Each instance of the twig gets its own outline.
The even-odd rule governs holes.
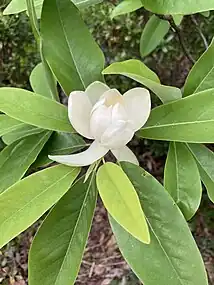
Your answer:
[[[168,15],[161,15],[157,14],[155,15],[161,19],[168,21],[173,31],[177,34],[179,41],[184,53],[185,53],[186,56],[193,65],[195,63],[195,61],[189,52],[185,45],[181,29],[175,24],[173,19],[172,16]]]
[[[206,38],[203,33],[197,20],[194,15],[191,15],[191,19],[194,24],[195,24],[196,28],[197,29],[200,36],[203,42],[205,49],[208,49],[208,45],[209,46]]]

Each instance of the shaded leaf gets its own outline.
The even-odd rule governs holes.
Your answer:
[[[141,0],[124,0],[118,4],[113,10],[111,14],[111,18],[114,18],[121,15],[132,12],[144,6]]]
[[[0,188],[0,193],[15,183],[22,178],[30,166],[36,159],[49,137],[50,137],[51,133],[49,130],[40,134],[30,136],[26,138],[12,144],[4,148],[0,153],[0,175],[1,179]]]
[[[170,194],[174,200],[181,210],[187,220],[191,219],[194,215],[198,209],[200,204],[202,194],[202,190],[200,176],[197,165],[191,153],[188,149],[184,143],[179,143],[171,142],[170,145],[165,167],[164,176],[164,184],[165,188]]]
[[[52,206],[67,192],[70,186],[79,173],[79,168],[73,168],[62,165],[58,165],[38,172],[18,182],[9,188],[0,195],[0,208],[5,210],[1,211],[0,220],[0,248],[2,247],[12,239],[30,226],[48,210]]]
[[[23,122],[18,121],[6,115],[2,114],[0,114],[0,136],[1,136],[15,130],[16,128],[24,125]]]
[[[126,231],[114,220],[110,219],[115,236],[121,251],[126,260],[144,285],[164,285],[168,284],[179,285],[194,285],[198,284],[203,285],[208,285],[205,268],[201,256],[187,224],[182,214],[168,193],[158,181],[138,166],[127,163],[122,163],[122,167],[135,187],[140,199],[140,201],[143,206],[146,218],[150,229],[151,237],[151,242],[149,246],[141,243]]]
[[[208,195],[211,201],[214,202],[214,156],[213,152],[206,147],[202,145],[198,144],[188,144],[188,146],[194,157],[198,165],[198,167],[200,172],[201,178],[208,192]]]
[[[168,21],[163,20],[154,15],[152,15],[149,20],[146,24],[142,33],[140,41],[140,53],[142,57],[144,57],[148,55],[156,49],[156,48],[161,42],[170,29],[170,25]]]
[[[95,181],[93,177],[90,178],[88,183],[83,183],[84,177],[75,183],[56,205],[49,214],[38,231],[31,247],[29,258],[29,280],[31,285],[38,284],[49,285],[74,284],[78,272],[91,225],[96,203],[97,193]]]
[[[43,40],[43,49],[44,55],[48,62],[58,81],[67,95],[73,90],[83,90],[91,83],[97,80],[102,81],[102,77],[101,72],[104,66],[104,57],[102,52],[94,40],[82,19],[80,13],[73,3],[69,0],[45,0],[43,7],[41,22],[41,32]]]

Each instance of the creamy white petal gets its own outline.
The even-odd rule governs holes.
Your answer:
[[[97,81],[96,81],[92,83],[86,88],[86,91],[85,91],[90,100],[93,106],[96,102],[97,102],[102,95],[107,91],[111,89],[105,84],[101,82]]]
[[[142,127],[146,122],[147,121],[151,111],[151,100],[149,91],[143,88],[133,88],[125,93],[123,96],[124,98],[125,107],[128,114],[129,120],[131,120],[133,125],[134,131],[136,131]]]
[[[108,107],[104,105],[101,105],[92,112],[90,122],[90,131],[94,138],[100,140],[102,135],[109,126],[110,124],[111,126],[112,110],[112,106]]]
[[[103,99],[104,97],[105,101],[105,104],[108,106],[115,105],[117,103],[123,103],[124,100],[123,97],[120,92],[116,89],[111,89],[107,91],[102,95],[101,99],[102,98]]]
[[[112,123],[104,133],[101,138],[101,143],[102,145],[111,149],[115,149],[120,148],[124,146],[131,140],[134,135],[134,131],[132,130],[127,122],[123,121],[117,121],[116,123]]]
[[[113,106],[112,111],[112,123],[116,122],[120,120],[127,121],[129,120],[126,110],[123,105],[124,104],[117,103]]]
[[[85,92],[81,91],[75,91],[70,94],[68,102],[68,113],[69,119],[72,125],[77,132],[83,136],[87,138],[92,139],[94,138],[91,133],[90,130],[90,116],[92,108],[92,105],[87,96]]]
[[[100,145],[98,142],[94,141],[89,148],[85,151],[77,154],[71,155],[59,155],[54,156],[50,155],[49,158],[52,160],[65,165],[72,166],[85,166],[89,165],[93,163],[104,156],[108,151],[108,149]]]
[[[119,149],[111,149],[111,151],[118,161],[125,161],[130,162],[134,164],[139,165],[139,163],[136,156],[135,155],[126,145],[125,147],[123,147]]]

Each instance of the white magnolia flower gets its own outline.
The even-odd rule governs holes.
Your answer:
[[[68,104],[68,114],[71,124],[78,133],[89,139],[93,139],[94,141],[86,151],[72,155],[67,155],[49,156],[49,158],[60,163],[71,166],[84,166],[89,165],[101,158],[110,150],[119,161],[127,161],[138,164],[137,158],[133,153],[126,145],[132,138],[135,132],[141,128],[146,122],[150,114],[151,106],[150,93],[145,88],[135,88],[128,91],[123,96],[115,89],[111,89],[106,85],[100,82],[95,82],[88,86],[85,92],[81,91],[75,91],[70,93]]]

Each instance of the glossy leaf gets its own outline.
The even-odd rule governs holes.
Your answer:
[[[3,135],[2,139],[4,142],[4,143],[8,145],[11,144],[16,141],[22,138],[25,138],[32,135],[42,133],[40,132],[44,132],[44,130],[36,127],[34,126],[29,125],[22,123],[22,124],[17,126],[13,131],[6,133],[8,134]]]
[[[30,76],[30,81],[33,91],[38,94],[49,98],[53,98],[52,93],[49,87],[48,81],[47,81],[45,72],[44,68],[43,63],[39,63],[33,70]],[[57,84],[55,80],[55,85]]]
[[[25,123],[33,125],[41,128],[59,131],[70,132],[74,132],[68,119],[67,108],[63,105],[45,97],[22,89],[14,88],[0,88],[0,110],[11,117],[12,117]]]
[[[188,0],[151,0],[143,0],[143,1],[145,8],[153,12],[153,13],[162,14],[166,14],[193,14],[199,12],[210,10],[214,10],[214,4],[213,0],[205,0],[207,1],[201,0],[196,1]]]
[[[108,211],[115,219],[118,223],[139,240],[144,243],[148,244],[150,241],[150,237],[146,220],[142,209],[140,204],[139,199],[133,186],[126,175],[121,168],[115,164],[111,163],[106,163],[100,167],[97,173],[97,185],[99,193],[105,206]]]
[[[213,80],[214,74],[214,42],[213,40],[211,44],[209,47],[199,59],[195,64],[191,70],[187,78],[184,88],[184,96],[186,96],[203,91],[207,89],[214,88],[214,84]]]
[[[35,168],[43,166],[48,165],[53,162],[53,161],[48,158],[48,155],[62,155],[71,154],[80,150],[86,147],[87,146],[83,138],[76,134],[66,133],[62,133],[54,132],[49,140],[41,152],[33,166]]]
[[[208,192],[208,195],[211,201],[214,202],[214,153],[206,147],[202,145],[198,144],[188,144],[188,146],[194,157],[198,165],[199,170],[200,172],[201,178]]]
[[[41,20],[41,32],[43,39],[43,49],[44,55],[48,62],[58,81],[67,95],[73,90],[83,90],[91,83],[97,80],[102,81],[102,77],[101,72],[104,66],[104,57],[102,52],[92,37],[88,29],[82,19],[78,10],[70,0],[45,0]]]
[[[203,142],[207,143],[214,142],[214,116],[213,118],[214,110],[214,88],[206,91],[198,93],[153,109],[151,113],[150,117],[143,129],[142,129],[137,133],[141,137],[158,140],[162,140],[199,143]]]
[[[4,15],[17,14],[19,13],[27,10],[26,4],[26,0],[12,0],[8,5],[3,12]],[[76,5],[77,5],[78,8],[83,9],[91,5],[92,5],[103,2],[101,1],[103,0],[73,0],[72,2]],[[40,18],[41,14],[42,7],[44,0],[34,0],[34,3],[38,18]]]
[[[158,96],[163,103],[164,103],[178,99],[182,97],[181,91],[178,88],[169,86],[161,85],[159,79],[156,74],[152,71],[145,65],[141,61],[137,60],[128,60],[126,61],[114,63],[107,67],[103,72],[103,74],[118,74],[126,76],[142,84],[148,88]]]
[[[0,208],[5,210],[1,211],[0,220],[0,248],[2,247],[12,239],[30,226],[61,198],[68,190],[70,186],[79,173],[79,168],[73,168],[62,165],[58,165],[38,172],[18,182],[9,188],[0,195]]]
[[[113,10],[111,14],[111,18],[114,18],[118,16],[132,12],[143,7],[143,4],[141,0],[124,0],[118,4]]]
[[[36,159],[38,155],[47,141],[51,134],[51,131],[46,131],[40,134],[33,135],[12,144],[3,149],[0,153],[0,175],[1,179],[0,188],[0,193],[15,183],[22,178],[30,166]]]
[[[164,176],[164,187],[170,194],[184,215],[187,220],[191,219],[194,215],[198,209],[201,201],[202,191],[200,176],[197,165],[191,153],[188,149],[184,143],[179,143],[171,142],[170,145],[165,167]]]
[[[29,281],[31,285],[41,284],[48,285],[74,284],[78,272],[91,225],[96,203],[97,193],[95,181],[92,176],[87,183],[83,183],[84,177],[82,179],[78,180],[56,205],[49,214],[38,231],[31,248],[29,258]]]
[[[170,25],[168,21],[163,20],[154,15],[152,15],[148,22],[146,24],[142,33],[142,35],[140,41],[140,53],[142,57],[144,57],[148,55],[156,49],[170,29]]]
[[[179,285],[208,285],[206,273],[201,256],[187,224],[182,214],[168,193],[159,182],[148,173],[138,166],[127,163],[122,163],[123,169],[135,187],[140,199],[140,201],[143,206],[146,218],[150,229],[151,237],[151,242],[149,246],[141,243],[121,227],[115,220],[111,219],[111,224],[120,249],[127,262],[135,273],[143,283],[145,285],[164,285],[168,284]]]
[[[6,115],[2,114],[0,114],[0,136],[1,136],[15,130],[18,127],[20,127],[24,125],[23,122],[18,121]]]

